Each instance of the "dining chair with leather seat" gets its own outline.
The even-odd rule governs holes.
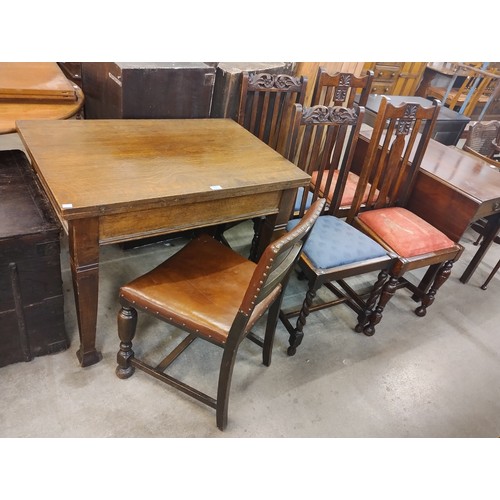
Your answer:
[[[239,345],[247,337],[263,348],[263,363],[268,367],[271,362],[272,346],[281,303],[290,273],[325,203],[324,199],[317,199],[295,228],[268,245],[258,262],[251,262],[223,244],[207,235],[201,235],[187,243],[182,249],[155,268],[120,288],[119,299],[122,307],[118,314],[118,334],[121,342],[117,358],[116,374],[120,378],[129,378],[136,368],[177,389],[216,410],[216,424],[221,431],[227,426],[229,397],[232,374]],[[222,358],[219,370],[216,399],[164,372],[170,365],[196,338],[222,348]],[[135,335],[138,310],[186,332],[187,336],[175,349],[156,365],[137,358],[132,347],[132,341]],[[268,311],[264,340],[251,332],[255,323]]]
[[[357,214],[353,220],[353,225],[398,257],[390,272],[390,277],[384,285],[379,301],[362,331],[367,335],[372,335],[387,302],[399,288],[407,288],[413,292],[412,298],[421,302],[414,312],[419,316],[425,316],[428,307],[434,302],[437,291],[448,279],[454,262],[460,257],[464,248],[414,213],[405,208],[416,179],[419,167],[431,136],[439,110],[440,104],[435,101],[434,106],[424,107],[410,100],[396,107],[383,98],[371,136],[360,181],[360,186],[369,179],[371,187],[368,199],[361,200],[362,191],[356,194],[353,209]],[[407,279],[407,272],[427,267],[425,275],[418,285]],[[360,211],[361,204],[365,206],[366,210]]]
[[[342,72],[337,72],[333,74],[328,73],[326,69],[320,66],[318,70],[313,93],[310,104],[312,106],[316,105],[352,107],[358,94],[357,103],[361,106],[366,106],[367,101],[370,94],[374,73],[370,70],[363,76],[357,76],[352,73]]]
[[[291,231],[313,202],[326,192],[330,193],[325,210],[318,220],[298,262],[299,276],[307,280],[308,287],[303,303],[297,308],[281,309],[280,318],[289,333],[288,355],[294,355],[304,336],[304,329],[308,315],[312,312],[344,303],[356,312],[358,325],[364,325],[376,302],[383,284],[388,277],[388,271],[395,258],[381,246],[349,224],[354,214],[350,214],[352,197],[357,187],[349,184],[349,177],[365,109],[356,105],[352,108],[318,105],[305,108],[295,104],[290,136],[287,144],[288,158],[305,171],[314,177],[316,182],[307,190],[303,190],[297,198],[294,212],[287,228]],[[372,280],[368,289],[355,292],[346,280],[351,277],[373,272],[377,270],[377,278]],[[316,295],[323,286],[331,292],[332,299],[317,300]],[[296,317],[296,323],[292,324],[291,319]],[[366,180],[365,191],[368,185]]]

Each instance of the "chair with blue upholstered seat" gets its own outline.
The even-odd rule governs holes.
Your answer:
[[[298,263],[300,275],[308,280],[308,289],[304,301],[298,309],[280,311],[280,318],[290,334],[288,354],[293,355],[302,341],[306,319],[311,311],[345,303],[355,311],[358,317],[356,330],[362,329],[376,302],[394,257],[381,246],[349,224],[355,214],[351,212],[351,204],[358,185],[349,185],[349,177],[365,108],[354,105],[353,109],[336,106],[327,107],[320,105],[305,108],[295,105],[294,119],[287,147],[288,158],[312,176],[317,182],[307,190],[299,190],[293,214],[287,229],[292,230],[298,222],[295,218],[301,218],[315,199],[330,193],[324,214],[320,216]],[[371,280],[367,291],[356,292],[346,283],[347,278],[377,271],[378,275]],[[334,298],[313,305],[317,291],[323,286],[332,292]],[[365,181],[364,192],[369,193],[369,183]],[[291,319],[298,316],[296,324],[292,326]],[[340,218],[347,217],[347,222]]]

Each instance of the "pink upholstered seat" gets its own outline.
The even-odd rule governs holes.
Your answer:
[[[358,215],[358,219],[364,223],[370,230],[377,235],[377,239],[381,240],[402,257],[408,258],[449,248],[454,246],[454,242],[440,231],[413,213],[404,208],[396,207],[391,207],[363,212]]]
[[[350,207],[352,204],[358,183],[360,177],[353,172],[349,172],[347,176],[346,182],[339,207],[344,208]],[[330,204],[334,196],[334,192],[339,175],[339,170],[334,170],[333,173],[330,186],[328,193],[326,193],[327,187],[327,176],[325,173],[322,177],[319,188],[319,195],[327,199]],[[311,174],[311,189],[314,189],[316,185],[318,176],[318,172],[316,171]],[[365,203],[368,197],[369,191],[371,187],[369,183],[365,189],[365,193],[362,202]]]

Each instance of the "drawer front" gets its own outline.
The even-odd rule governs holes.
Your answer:
[[[370,93],[373,94],[384,94],[389,95],[393,93],[392,91],[394,87],[394,82],[383,81],[377,82],[375,81],[372,85]]]
[[[395,80],[399,75],[401,69],[400,66],[394,65],[395,66],[389,65],[383,65],[377,64],[374,69],[374,80]]]

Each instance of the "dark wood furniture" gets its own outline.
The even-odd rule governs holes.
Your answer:
[[[315,222],[322,210],[325,200],[317,200],[297,227],[268,246],[257,264],[253,263],[209,236],[203,235],[192,240],[178,252],[151,271],[120,288],[119,297],[122,307],[118,315],[118,331],[121,342],[116,373],[119,378],[129,378],[137,368],[215,409],[217,426],[221,431],[227,426],[230,385],[239,345],[247,337],[263,348],[263,363],[268,367],[271,362],[272,346],[280,307],[290,273]],[[164,372],[168,366],[196,339],[202,339],[223,349],[216,399]],[[172,352],[155,366],[136,358],[132,346],[137,320],[137,310],[173,325],[189,333]],[[264,340],[256,336],[250,329],[269,309]]]
[[[16,133],[15,121],[21,119],[65,119],[78,115],[82,108],[84,101],[84,96],[82,91],[79,87],[68,80],[56,63],[0,63],[0,134]]]
[[[365,106],[370,93],[373,77],[373,71],[367,71],[366,75],[359,77],[351,73],[341,72],[337,72],[333,74],[328,73],[324,68],[320,66],[316,77],[314,89],[311,100],[311,106],[318,105],[352,107],[357,96],[356,100],[360,106]]]
[[[85,110],[86,118],[95,119],[138,118],[202,118],[209,117],[215,78],[215,68],[201,62],[83,62],[82,67],[82,88],[86,97]]]
[[[95,345],[98,297],[99,263],[99,246],[256,217],[265,217],[255,257],[259,256],[265,246],[283,231],[292,210],[297,188],[308,185],[310,177],[231,119],[129,120],[19,121],[17,125],[18,131],[48,197],[67,232],[80,338],[80,348],[77,354],[82,366],[92,365],[101,359]]]
[[[425,316],[428,308],[433,304],[437,291],[448,279],[454,262],[460,257],[464,248],[411,210],[409,201],[417,175],[439,113],[439,105],[424,107],[412,102],[395,105],[383,98],[371,136],[352,209],[357,214],[352,224],[398,257],[390,270],[390,277],[384,285],[378,302],[362,331],[367,335],[373,335],[375,326],[380,322],[385,305],[399,288],[408,288],[420,303],[414,312],[419,316]],[[422,288],[410,280],[408,272],[428,267],[426,286]],[[370,191],[367,198],[363,195],[366,182],[370,182]]]
[[[0,366],[22,361],[29,361],[38,356],[62,351],[69,347],[64,321],[64,303],[60,263],[60,226],[43,191],[37,182],[26,155],[20,150],[0,151]]]
[[[456,145],[470,120],[467,116],[462,115],[450,109],[441,106],[437,120],[433,131],[432,138],[446,145]],[[387,95],[370,95],[366,103],[366,123],[371,126],[374,124],[380,105],[382,98],[388,98],[393,105],[399,105],[405,102],[414,102],[425,107],[430,105],[431,101],[421,97],[409,96]]]
[[[364,115],[362,107],[347,108],[336,106],[329,107],[318,105],[307,108],[295,104],[292,129],[290,135],[288,157],[313,177],[314,183],[297,198],[293,219],[287,226],[293,228],[309,209],[310,204],[323,195],[328,202],[323,213],[318,220],[299,260],[300,275],[309,282],[303,303],[298,308],[282,310],[279,317],[290,334],[288,355],[294,355],[304,336],[304,329],[309,313],[344,303],[356,312],[361,330],[377,300],[383,284],[388,276],[387,270],[395,260],[381,246],[350,225],[354,214],[351,210],[353,198],[360,177],[350,178],[352,162]],[[369,290],[356,291],[346,282],[349,278],[379,270],[377,281]],[[331,292],[333,299],[316,300],[317,291],[323,286]],[[298,317],[294,326],[289,319]],[[340,220],[347,215],[347,221]]]
[[[467,283],[500,229],[500,175],[482,160],[467,154],[456,148],[448,148],[435,141],[430,141],[426,154],[422,163],[415,187],[410,200],[410,205],[414,211],[437,227],[455,241],[459,241],[470,224],[484,217],[487,221],[483,231],[483,239],[477,251],[460,278],[463,283]]]

